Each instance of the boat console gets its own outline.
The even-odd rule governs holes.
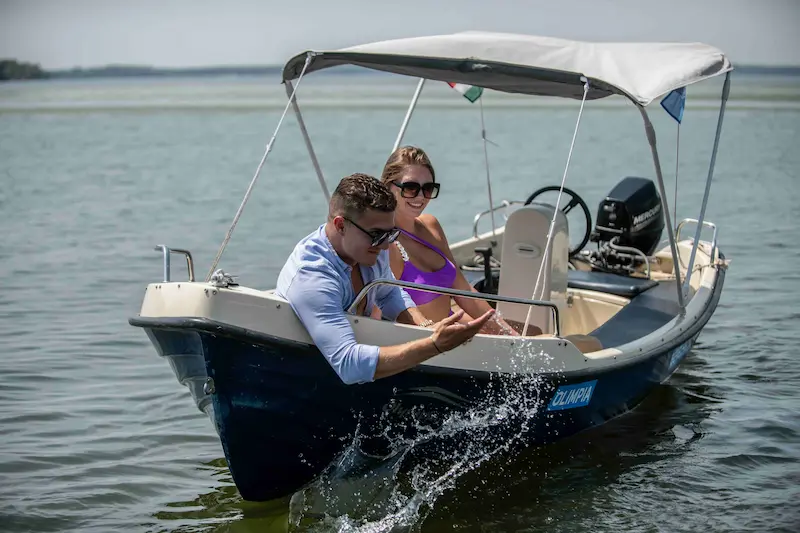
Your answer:
[[[657,285],[651,278],[650,266],[652,257],[659,244],[664,228],[661,200],[652,181],[642,177],[625,177],[613,188],[599,204],[593,229],[588,209],[584,201],[574,192],[565,188],[564,192],[570,195],[572,199],[560,211],[566,216],[574,206],[581,205],[587,220],[587,232],[579,245],[569,249],[570,270],[568,274],[568,286],[604,292],[630,298]],[[474,260],[461,266],[464,274],[477,291],[496,294],[501,282],[503,257],[510,255],[504,246],[501,257],[496,257],[493,246],[476,247]],[[534,205],[540,210],[552,209],[550,205],[537,203],[536,199],[543,193],[559,187],[545,187],[532,194],[521,209]],[[547,227],[532,226],[528,229],[532,239],[541,232],[539,249],[545,245]],[[589,242],[596,243],[596,250],[583,249]],[[558,231],[554,231],[555,236],[561,235]]]
[[[579,194],[565,188],[563,195],[569,199],[557,213],[552,205],[537,201],[544,192],[557,191],[560,187],[545,187],[533,193],[524,204],[507,215],[506,225],[491,246],[474,247],[474,260],[462,264],[462,273],[478,292],[515,296],[553,302],[559,307],[570,331],[584,334],[617,330],[611,327],[599,330],[605,324],[613,325],[615,318],[636,321],[638,333],[664,324],[679,311],[673,283],[652,274],[651,267],[658,260],[654,258],[665,226],[661,200],[652,181],[642,177],[625,177],[599,202],[594,227],[587,206]],[[586,217],[586,231],[579,244],[570,248],[567,215],[577,205]],[[504,305],[500,310],[505,317],[521,322],[525,321],[527,306]],[[531,320],[546,331],[553,329],[543,309],[535,309]],[[556,221],[551,242],[547,242],[548,227],[555,214]],[[658,287],[654,298],[641,298]],[[583,249],[588,243],[596,243],[596,249]],[[613,345],[623,340],[616,335]]]

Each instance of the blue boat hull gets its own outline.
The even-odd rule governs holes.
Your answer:
[[[233,328],[200,319],[176,319],[169,325],[162,319],[159,327],[146,327],[149,335],[162,354],[181,353],[185,358],[187,346],[203,353],[208,380],[205,391],[213,403],[212,414],[234,482],[245,500],[264,501],[291,494],[319,475],[352,441],[358,431],[364,451],[373,454],[389,453],[391,442],[384,438],[386,433],[413,439],[415,427],[434,426],[450,415],[508,400],[508,394],[528,395],[524,401],[529,408],[490,428],[491,438],[501,442],[513,436],[520,447],[547,444],[600,424],[633,408],[653,387],[667,379],[691,347],[692,337],[638,363],[588,375],[518,377],[487,372],[478,373],[425,366],[368,384],[349,386],[342,383],[315,347],[260,335],[258,340]],[[439,452],[459,435],[449,435],[415,447],[415,455]]]

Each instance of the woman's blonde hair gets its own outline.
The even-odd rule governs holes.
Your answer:
[[[425,167],[430,173],[434,182],[436,181],[434,169],[426,153],[421,148],[410,146],[405,146],[397,149],[390,155],[385,165],[381,175],[381,182],[388,187],[391,182],[400,178],[404,170],[409,166],[417,165]]]

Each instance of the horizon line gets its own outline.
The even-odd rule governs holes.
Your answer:
[[[108,63],[109,64],[86,67],[77,66],[62,68],[48,69],[40,67],[43,73],[52,74],[64,74],[85,71],[122,70],[136,70],[154,72],[183,72],[217,70],[262,70],[279,71],[284,68],[284,64],[242,64],[220,65],[186,66],[157,66],[144,64]],[[733,64],[733,71],[740,70],[800,70],[800,64],[775,64],[753,63],[744,63],[739,65]],[[380,71],[354,65],[342,65],[335,70],[341,71],[342,67],[351,70],[380,73]]]

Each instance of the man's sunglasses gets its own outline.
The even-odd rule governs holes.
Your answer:
[[[392,243],[398,238],[401,230],[398,228],[394,228],[386,230],[375,230],[369,231],[363,228],[352,220],[346,217],[342,217],[371,238],[371,247],[377,247],[381,245],[385,242]]]
[[[438,197],[440,187],[440,183],[430,182],[421,185],[421,184],[412,181],[402,182],[393,181],[390,182],[401,189],[401,196],[405,198],[416,198],[422,190],[424,198],[431,199]]]

